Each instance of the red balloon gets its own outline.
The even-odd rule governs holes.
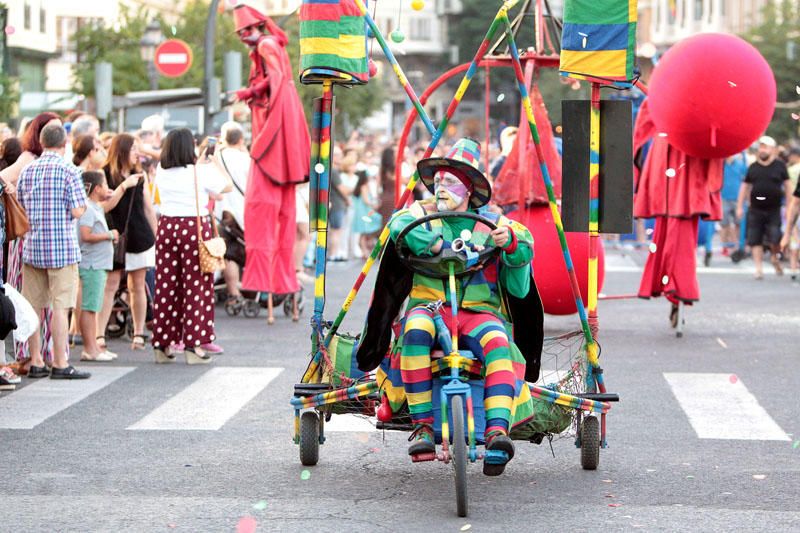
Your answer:
[[[739,37],[725,34],[706,33],[687,38],[674,45],[662,58],[654,70],[649,85],[650,110],[654,121],[660,132],[666,133],[668,142],[689,155],[702,158],[722,158],[741,152],[759,138],[767,128],[774,112],[776,100],[776,82],[770,66],[756,48]]]
[[[533,266],[534,278],[542,300],[545,312],[554,315],[567,315],[577,313],[574,297],[572,293],[571,284],[565,264],[557,231],[553,222],[549,206],[538,206],[512,212],[509,217],[522,222],[531,232],[534,239],[534,253]],[[567,242],[575,269],[584,305],[587,305],[589,238],[588,233],[566,233]],[[601,241],[598,242],[598,291],[602,290],[604,279],[604,249]]]

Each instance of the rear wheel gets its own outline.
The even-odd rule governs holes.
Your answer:
[[[596,470],[599,464],[600,454],[600,430],[598,417],[592,416],[587,416],[582,420],[580,431],[581,453],[581,466],[586,470]]]
[[[455,485],[456,493],[457,513],[459,517],[466,517],[468,512],[468,500],[466,470],[466,464],[468,459],[465,438],[465,429],[463,399],[459,394],[452,397],[450,408],[452,415],[453,424],[452,431],[452,456],[455,473]]]
[[[305,466],[313,466],[317,464],[319,459],[319,438],[320,434],[319,415],[314,411],[302,412],[300,423],[300,437],[299,444],[301,464]]]

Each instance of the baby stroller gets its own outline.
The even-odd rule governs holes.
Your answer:
[[[215,293],[219,301],[224,301],[224,309],[229,316],[237,316],[241,314],[249,318],[257,318],[262,308],[266,308],[268,312],[268,323],[272,324],[274,320],[272,310],[274,306],[282,306],[286,316],[298,321],[304,307],[303,289],[291,294],[274,294],[252,291],[241,291],[241,297],[231,297],[227,295],[226,284],[224,278],[219,278],[215,284]],[[246,254],[243,230],[230,212],[224,211],[218,226],[220,234],[226,242],[226,250],[225,259],[234,262],[239,266],[240,272],[244,272]]]
[[[126,334],[131,339],[134,334],[134,328],[132,315],[132,311],[130,305],[130,295],[127,286],[127,276],[123,276],[120,282],[120,286],[116,291],[110,317],[106,327],[105,336],[109,338],[119,338]],[[145,325],[148,330],[152,329],[153,309],[152,293],[150,283],[145,283],[147,300],[146,313],[146,321]]]

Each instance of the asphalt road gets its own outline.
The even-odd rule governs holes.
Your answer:
[[[358,421],[347,420],[342,431],[330,431],[317,467],[301,467],[297,447],[291,442],[292,418],[289,397],[307,362],[309,349],[308,307],[298,324],[279,314],[276,325],[267,326],[265,319],[230,318],[218,307],[218,334],[228,353],[218,357],[212,367],[155,366],[149,353],[132,352],[120,341],[111,345],[121,356],[114,364],[81,364],[98,372],[85,384],[24,381],[21,388],[0,398],[0,439],[3,455],[1,531],[237,531],[334,531],[628,531],[790,531],[799,529],[800,445],[798,349],[800,285],[771,275],[757,282],[747,273],[748,266],[716,258],[714,269],[701,269],[702,302],[687,311],[686,335],[679,340],[668,326],[666,301],[620,300],[600,302],[602,357],[608,389],[622,396],[608,416],[608,448],[603,450],[598,471],[582,471],[578,452],[569,437],[538,445],[517,442],[517,455],[501,478],[484,478],[480,464],[469,465],[470,513],[466,519],[455,515],[452,467],[438,463],[411,464],[406,454],[406,433],[359,430]],[[642,255],[610,251],[604,294],[635,293]],[[352,263],[331,265],[328,272],[329,310],[338,308],[359,267]],[[359,331],[368,295],[359,297],[344,330]],[[549,332],[576,329],[576,317],[547,317]]]

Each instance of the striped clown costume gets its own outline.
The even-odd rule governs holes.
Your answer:
[[[376,322],[379,313],[397,305],[398,298],[408,299],[400,331],[400,367],[405,395],[415,429],[415,441],[409,450],[410,454],[427,452],[433,448],[432,370],[431,351],[437,348],[433,313],[427,305],[433,302],[446,303],[438,311],[450,331],[457,330],[459,347],[470,350],[482,364],[486,415],[485,437],[488,449],[495,437],[502,436],[512,445],[508,436],[519,386],[526,378],[535,380],[541,349],[541,305],[532,277],[533,238],[524,225],[488,211],[479,213],[499,227],[495,233],[483,223],[467,218],[457,217],[432,220],[413,229],[404,236],[403,244],[413,256],[434,257],[459,237],[475,248],[498,246],[503,251],[480,270],[467,272],[456,280],[457,324],[452,315],[448,280],[429,276],[418,272],[402,274],[394,270],[397,237],[409,224],[424,216],[442,211],[468,211],[476,214],[488,201],[491,193],[488,181],[478,169],[480,146],[472,139],[461,139],[445,158],[426,159],[417,164],[421,180],[435,196],[431,199],[413,203],[409,208],[397,212],[389,223],[392,242],[383,257],[365,332],[358,352],[359,365],[362,370],[369,367],[370,347],[382,341]],[[517,309],[523,309],[529,295],[536,298],[528,303],[528,315],[539,317],[529,329],[527,346],[533,361],[531,372],[526,370],[526,361],[513,344],[510,299],[515,300]],[[390,284],[398,287],[396,292],[378,301],[381,284]],[[444,191],[448,177],[453,186]]]

